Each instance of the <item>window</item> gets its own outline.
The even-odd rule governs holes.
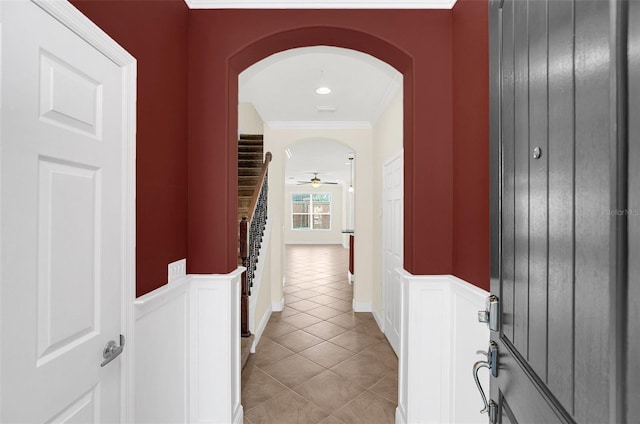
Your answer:
[[[292,230],[331,230],[331,194],[325,193],[292,193]]]

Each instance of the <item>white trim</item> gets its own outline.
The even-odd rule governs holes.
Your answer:
[[[368,121],[266,121],[265,125],[272,129],[279,130],[283,129],[286,130],[315,129],[337,129],[341,130],[350,129],[372,129],[372,124]]]
[[[451,9],[457,0],[408,0],[400,1],[352,0],[348,1],[338,0],[311,1],[297,0],[264,0],[260,1],[250,0],[185,0],[185,2],[190,9]]]
[[[284,296],[283,296],[280,301],[273,301],[271,306],[271,310],[274,312],[282,312],[285,306],[285,300]]]
[[[372,306],[371,302],[356,302],[355,299],[352,302],[352,308],[354,312],[372,312]]]
[[[2,104],[1,100],[2,98],[2,61],[3,57],[1,49],[2,43],[2,27],[3,23],[2,18],[2,8],[0,4],[0,110],[1,112]],[[3,257],[0,242],[0,329],[2,326],[2,287],[1,283],[2,269],[2,259]],[[0,189],[2,186],[1,182],[2,180],[1,176],[2,174],[2,149],[0,148]],[[2,381],[2,350],[0,345],[0,386]],[[0,194],[0,222],[2,222],[2,197]],[[0,113],[0,145],[1,147],[2,122]],[[0,417],[2,417],[2,403],[0,400]]]
[[[123,216],[122,251],[121,300],[121,332],[126,336],[126,347],[122,353],[121,368],[121,422],[126,423],[134,423],[134,399],[133,362],[135,347],[134,329],[135,325],[134,314],[135,288],[135,240],[136,228],[135,189],[136,185],[135,172],[136,132],[136,86],[137,64],[136,59],[101,29],[69,3],[65,1],[30,0],[36,5],[64,25],[122,69],[123,87],[123,165],[124,171],[122,191],[122,212]]]
[[[269,305],[258,326],[254,333],[254,339],[250,348],[250,353],[256,353],[256,347],[258,344],[266,326],[272,314],[272,305]]]
[[[376,322],[382,333],[384,333],[384,319],[382,319],[378,312],[374,307],[372,310],[372,314]]]
[[[396,409],[395,416],[395,424],[407,424],[406,413],[406,412],[403,406],[399,404]]]

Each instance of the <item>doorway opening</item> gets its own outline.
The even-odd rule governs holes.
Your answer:
[[[382,230],[383,166],[391,157],[403,151],[403,75],[387,64],[362,52],[327,46],[316,46],[289,50],[270,56],[248,68],[238,76],[238,134],[261,133],[264,140],[263,150],[273,154],[269,175],[269,241],[270,274],[262,276],[268,283],[257,296],[250,326],[259,340],[263,333],[273,336],[275,323],[262,320],[268,315],[290,321],[291,327],[281,326],[280,331],[290,330],[311,339],[318,327],[331,327],[330,333],[339,329],[340,325],[332,322],[316,322],[313,314],[348,313],[351,317],[368,316],[380,337],[386,321],[383,317],[383,278]],[[300,275],[292,275],[297,264],[290,263],[292,251],[317,251],[321,260],[328,249],[338,247],[348,256],[349,239],[355,231],[356,237],[354,284],[342,288],[326,286],[325,283],[337,285],[344,281],[325,281],[322,277],[335,278],[334,270],[315,269],[314,255],[303,256],[310,262],[302,265],[309,281],[299,281]],[[339,296],[349,287],[349,300],[333,298],[324,292],[328,290]],[[402,240],[402,218],[395,228],[399,233],[395,240]],[[346,263],[341,276],[349,284]],[[267,348],[274,342],[273,337],[265,337]],[[278,334],[285,345],[288,337]],[[301,290],[303,298],[291,292]],[[294,312],[300,320],[289,318]],[[321,87],[329,92],[320,94]]]

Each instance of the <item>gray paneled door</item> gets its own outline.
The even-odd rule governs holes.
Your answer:
[[[521,423],[640,423],[640,77],[640,0],[490,0],[491,100],[491,189],[492,217],[491,292],[501,300],[501,326],[490,337],[498,346],[498,376],[491,379],[491,398],[496,407],[496,422]]]

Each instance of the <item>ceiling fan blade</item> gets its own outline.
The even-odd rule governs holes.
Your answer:
[[[336,182],[323,182],[321,184],[333,185],[337,185],[340,183]]]

